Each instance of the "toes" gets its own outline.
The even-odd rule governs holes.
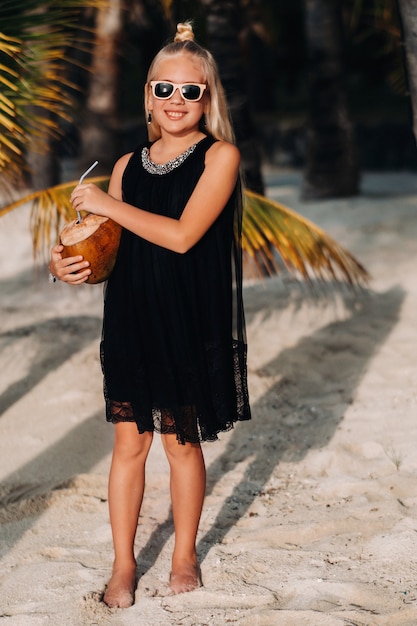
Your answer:
[[[105,593],[103,600],[106,605],[110,608],[128,608],[133,605],[134,601],[133,593],[127,590],[113,590]]]
[[[129,608],[134,602],[134,592],[136,581],[135,568],[120,568],[113,571],[113,575],[108,583],[104,594],[103,601],[105,604],[111,608]]]

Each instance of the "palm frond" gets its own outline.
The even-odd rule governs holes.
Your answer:
[[[58,241],[61,228],[65,222],[69,222],[75,218],[76,214],[69,200],[73,188],[78,184],[78,180],[76,181],[68,182],[43,190],[31,193],[8,205],[0,210],[0,218],[6,214],[28,203],[32,203],[31,211],[30,224],[33,246],[33,255],[35,259],[41,254],[46,255],[52,245]],[[109,179],[106,175],[84,179],[106,189]]]
[[[369,278],[367,271],[351,254],[316,225],[291,209],[279,203],[246,189],[244,193],[244,208],[242,226],[242,245],[244,254],[259,275],[263,277],[265,268],[270,274],[279,273],[281,262],[289,272],[309,283],[315,278],[323,281],[328,280],[346,283],[351,286],[358,284],[366,284]],[[69,199],[72,190],[79,182],[72,181],[42,191],[34,192],[0,210],[0,217],[22,205],[32,202],[31,223],[34,257],[48,252],[54,238],[56,242],[63,223],[74,219],[75,213]],[[109,177],[101,176],[87,179],[103,188],[107,187]]]
[[[368,282],[369,276],[366,270],[353,255],[334,240],[323,230],[307,219],[284,205],[246,189],[242,228],[242,243],[243,249],[259,275],[265,274],[264,269],[271,274],[280,272],[280,260],[288,271],[310,283],[313,278],[323,281],[328,280],[347,283],[350,287],[357,284],[363,285]]]
[[[43,152],[48,148],[48,138],[58,138],[61,134],[61,120],[70,120],[74,107],[74,94],[79,88],[66,79],[66,70],[73,57],[68,50],[85,47],[86,42],[80,34],[80,13],[87,7],[101,8],[107,5],[107,0],[25,0],[2,0],[0,7],[0,84],[1,88],[0,105],[0,168],[3,184],[13,180],[25,167],[25,154],[29,146],[31,150]]]

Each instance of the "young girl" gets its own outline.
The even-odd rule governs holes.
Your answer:
[[[180,24],[174,41],[159,51],[150,68],[144,91],[150,142],[116,161],[107,194],[91,183],[78,185],[70,196],[74,208],[109,217],[123,227],[116,265],[106,285],[101,353],[107,420],[115,424],[115,440],[109,480],[109,506],[115,556],[112,574],[103,599],[109,607],[127,607],[133,603],[136,578],[134,543],[145,482],[145,464],[155,431],[160,432],[169,464],[175,540],[169,589],[174,593],[190,591],[201,585],[196,549],[196,538],[205,492],[205,466],[200,443],[217,439],[217,433],[231,429],[235,421],[250,419],[246,374],[246,350],[242,294],[240,231],[242,202],[239,175],[239,152],[233,144],[233,135],[215,62],[209,52],[195,43],[190,24]],[[90,273],[89,263],[81,257],[61,258],[62,245],[52,249],[50,270],[57,278],[73,285],[84,283]]]

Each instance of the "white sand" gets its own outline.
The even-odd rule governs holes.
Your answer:
[[[204,447],[208,468],[208,488],[198,545],[205,587],[190,594],[169,597],[167,589],[172,542],[167,465],[157,437],[150,456],[146,496],[137,537],[139,583],[133,608],[109,611],[99,600],[111,568],[112,550],[105,489],[112,445],[112,427],[104,422],[98,354],[102,286],[71,287],[47,283],[45,268],[33,270],[26,207],[0,219],[0,559],[0,618],[3,626],[154,625],[330,626],[417,625],[417,320],[417,178],[410,174],[366,175],[360,198],[307,204],[298,201],[299,174],[267,172],[270,194],[314,220],[359,257],[373,275],[372,292],[358,297],[346,293],[315,300],[294,282],[277,278],[245,287],[253,419]]]

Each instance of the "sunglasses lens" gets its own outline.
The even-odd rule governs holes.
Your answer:
[[[189,85],[184,85],[181,90],[183,97],[187,100],[197,100],[200,98],[201,90],[200,86],[191,84],[187,84]]]
[[[204,89],[197,84],[185,84],[179,85],[169,82],[151,82],[154,96],[160,99],[167,99],[172,96],[176,88],[180,88],[182,97],[186,100],[191,101],[196,101],[201,98],[203,90]]]
[[[172,84],[163,82],[159,82],[154,85],[154,93],[155,97],[163,99],[168,98],[173,94],[174,88]]]

